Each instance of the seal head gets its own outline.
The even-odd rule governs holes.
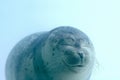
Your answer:
[[[65,73],[67,74],[71,73],[70,74],[82,73],[81,74],[85,72],[87,72],[90,76],[89,72],[89,70],[91,74],[91,68],[93,67],[94,61],[94,49],[92,43],[89,39],[87,35],[86,35],[81,31],[77,29],[70,27],[61,27],[57,28],[51,31],[49,36],[43,49],[42,50],[42,54],[43,52],[42,57],[44,62],[47,70],[48,70],[48,74],[49,72],[57,76]],[[71,78],[70,80],[72,80]]]

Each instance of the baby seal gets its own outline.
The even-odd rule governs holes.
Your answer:
[[[67,26],[62,26],[64,27],[59,27],[47,32],[41,33],[36,33],[26,37],[17,44],[12,50],[9,56],[8,57],[6,64],[6,80],[89,80],[90,78],[90,77],[94,63],[95,56],[93,44],[92,43],[86,34],[79,30],[75,28]]]

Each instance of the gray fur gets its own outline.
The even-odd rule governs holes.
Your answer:
[[[42,33],[36,33],[26,37],[19,42],[12,50],[9,56],[8,57],[6,64],[6,80],[89,80],[94,62],[94,49],[92,43],[89,39],[87,35],[86,35],[81,31],[77,29],[70,27],[59,27],[50,31]],[[75,41],[72,41],[72,39],[66,39],[72,36]],[[64,64],[62,60],[66,61],[65,62]],[[85,46],[85,48],[82,48],[82,46]],[[88,50],[88,52],[84,52]],[[72,67],[75,66],[74,68]],[[79,56],[78,54],[79,52]],[[77,69],[76,67],[77,65]]]

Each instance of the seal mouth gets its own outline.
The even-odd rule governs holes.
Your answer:
[[[63,62],[66,66],[71,67],[85,67],[83,66],[85,65],[81,64],[72,65],[68,64],[64,59]]]
[[[70,66],[73,67],[84,67],[84,65],[73,65],[75,66]]]
[[[79,64],[73,65],[68,64],[65,60],[62,60],[64,65],[69,69],[67,70],[69,70],[75,73],[79,72],[81,68],[85,67],[84,66],[83,64]]]

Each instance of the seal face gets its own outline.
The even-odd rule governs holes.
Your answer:
[[[27,40],[31,45],[26,45],[27,48],[17,52],[20,55],[15,55],[16,50],[13,49],[12,54],[12,55],[9,59],[6,70],[7,76],[8,77],[7,80],[18,80],[18,77],[20,78],[19,80],[60,80],[88,80],[91,73],[94,62],[94,49],[92,43],[89,39],[87,35],[86,35],[81,31],[75,28],[69,27],[58,27],[44,34],[40,34],[32,41],[31,42],[26,39],[21,42],[23,42]],[[18,62],[20,62],[20,66],[19,69],[8,70],[8,66],[12,65],[16,66],[18,65],[14,65]],[[16,62],[11,59],[14,57],[19,59],[16,59]],[[24,53],[25,53],[23,57],[22,55],[22,58],[18,58]],[[10,74],[11,71],[14,74],[12,75]],[[23,49],[18,47],[17,49]],[[18,73],[14,73],[16,72],[16,70],[18,71]],[[22,70],[24,69],[28,71],[26,71]],[[21,43],[21,44],[25,45],[22,43]],[[16,76],[17,76],[17,78],[15,78]],[[22,59],[24,60],[19,60]],[[16,75],[17,74],[18,74],[20,75]],[[33,34],[32,36],[34,36]],[[26,44],[28,44],[27,42]],[[17,67],[13,67],[15,68]],[[32,70],[32,74],[31,72]],[[10,77],[12,76],[12,78]],[[23,61],[25,62],[22,62]]]
[[[42,53],[42,57],[46,65],[46,69],[48,69],[48,73],[51,72],[49,73],[53,74],[57,76],[65,73],[67,74],[70,73],[74,74],[75,73],[80,73],[84,72],[85,68],[88,71],[87,69],[91,67],[92,68],[94,61],[94,55],[93,46],[91,42],[87,36],[88,35],[86,35],[82,32],[74,28],[68,27],[70,28],[66,27],[62,27],[64,28],[58,28],[52,31],[52,32],[49,36],[47,40]],[[71,80],[73,79],[68,79]],[[52,74],[51,76],[53,76]],[[56,80],[58,80],[57,78]],[[68,80],[67,78],[66,80]]]

